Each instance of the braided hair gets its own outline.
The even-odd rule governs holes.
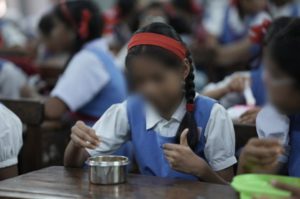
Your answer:
[[[195,91],[194,76],[194,66],[191,54],[187,49],[186,55],[186,59],[188,60],[190,66],[190,70],[188,76],[186,77],[184,87],[185,97],[187,104],[187,111],[179,127],[176,136],[176,140],[179,144],[181,134],[184,129],[188,128],[189,132],[187,136],[188,144],[193,150],[195,149],[199,139],[199,134],[196,122],[194,116],[194,101],[196,93]],[[172,52],[163,48],[157,46],[147,45],[141,45],[130,48],[128,52],[126,59],[126,67],[129,68],[131,60],[135,57],[143,54],[154,59],[163,63],[167,67],[174,69],[178,69],[183,66],[183,61],[176,55]],[[140,29],[135,33],[154,33],[163,35],[169,37],[178,41],[185,45],[180,37],[176,31],[170,26],[164,23],[153,23]]]

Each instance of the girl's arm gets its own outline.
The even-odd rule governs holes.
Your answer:
[[[114,105],[106,111],[92,128],[88,127],[84,123],[80,121],[76,123],[74,127],[72,127],[71,140],[67,147],[65,151],[64,162],[64,166],[75,167],[82,167],[84,163],[89,156],[94,156],[98,155],[111,154],[117,150],[124,143],[130,138],[129,131],[129,125],[127,115],[127,108],[126,101],[122,103]]]
[[[233,176],[233,172],[232,168],[224,169],[223,171],[217,172],[213,171],[206,161],[193,152],[188,145],[187,141],[187,137],[188,129],[185,129],[181,135],[180,144],[166,144],[163,146],[165,155],[170,165],[170,167],[178,171],[190,174],[195,176],[206,182],[222,184],[227,184],[226,180],[230,181]]]
[[[64,166],[69,167],[81,167],[84,165],[84,161],[89,157],[89,155],[85,148],[94,149],[97,147],[100,142],[100,141],[95,132],[93,129],[87,126],[83,123],[83,122],[79,121],[74,125],[76,126],[72,127],[71,140],[68,145],[65,151],[64,158]]]

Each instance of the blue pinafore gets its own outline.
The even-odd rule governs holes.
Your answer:
[[[263,81],[263,67],[262,65],[257,69],[255,69],[251,70],[251,89],[253,94],[256,101],[256,105],[259,106],[263,106],[266,102],[266,92],[265,87]]]
[[[165,137],[156,132],[152,129],[147,130],[144,109],[144,100],[140,97],[134,96],[128,100],[127,106],[127,110],[129,122],[131,130],[131,138],[136,160],[139,166],[140,172],[144,175],[149,175],[163,177],[174,178],[187,179],[198,180],[195,176],[175,171],[176,170],[171,169],[165,157],[163,152],[162,145],[166,143],[175,143],[175,137]],[[196,108],[195,117],[198,127],[202,129],[198,144],[196,147],[195,153],[199,156],[205,159],[204,153],[204,149],[206,140],[204,134],[206,126],[210,116],[211,111],[213,106],[216,102],[208,97],[198,96],[195,100]]]
[[[289,176],[298,177],[300,177],[300,114],[289,117],[291,118],[290,119],[290,130],[289,134],[290,138],[290,147],[288,165],[288,172]]]
[[[91,124],[98,120],[101,116],[110,106],[114,104],[119,103],[125,100],[127,96],[127,88],[125,78],[121,71],[118,68],[114,62],[112,56],[108,53],[103,51],[102,49],[95,45],[89,45],[83,49],[85,50],[94,53],[103,65],[106,71],[109,75],[111,77],[109,81],[104,88],[99,91],[93,98],[92,100],[79,109],[76,113],[80,118],[81,115],[84,121],[86,117],[90,122]]]

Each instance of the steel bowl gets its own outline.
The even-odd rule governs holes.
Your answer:
[[[100,184],[104,185],[113,184],[118,184],[126,182],[127,174],[127,165],[129,164],[129,160],[127,157],[123,156],[106,155],[104,156],[99,156],[91,157],[86,161],[87,165],[89,165],[89,181],[94,184]]]

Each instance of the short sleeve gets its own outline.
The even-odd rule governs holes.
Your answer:
[[[83,50],[76,54],[67,67],[61,78],[60,78],[51,94],[52,97],[57,97],[63,101],[68,107],[72,111],[76,111],[90,101],[109,81],[110,77],[103,64],[93,53],[85,50]]]
[[[0,103],[0,168],[3,168],[18,164],[18,155],[23,143],[22,136],[22,124],[20,120],[17,116],[4,106]]]
[[[283,144],[288,144],[288,137],[290,122],[288,117],[279,113],[274,107],[270,105],[266,105],[259,113],[256,120],[256,126],[259,138],[277,138],[283,142]],[[270,121],[272,121],[272,125],[270,125]]]
[[[227,8],[228,4],[227,0],[210,0],[212,1],[208,1],[208,5],[206,10],[205,15],[203,22],[203,25],[206,31],[215,36],[218,37],[222,34],[223,28],[224,19],[226,11],[226,6]]]
[[[101,117],[95,124],[92,128],[96,131],[96,135],[100,138],[100,143],[97,148],[93,150],[87,149],[87,152],[92,156],[104,154],[112,154],[121,147],[124,143],[130,139],[128,116],[127,115],[127,102],[125,102],[111,106]]]
[[[209,164],[214,171],[219,171],[227,168],[235,164],[237,161],[235,157],[235,138],[233,124],[226,111],[221,105],[215,104],[212,109],[210,118],[207,125],[205,132],[206,142],[204,152],[206,158]]]

